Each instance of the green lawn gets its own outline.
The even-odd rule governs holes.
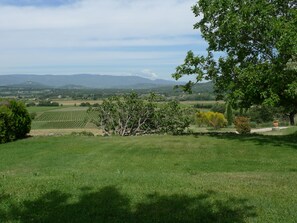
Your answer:
[[[228,134],[209,136],[153,136],[131,137],[36,137],[0,145],[0,222],[141,222],[240,222],[297,222],[297,135],[284,136],[243,136]]]

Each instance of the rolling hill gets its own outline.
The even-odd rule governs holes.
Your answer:
[[[51,87],[60,88],[64,86],[78,86],[88,88],[102,88],[100,89],[117,88],[121,89],[130,88],[134,88],[138,89],[165,86],[172,86],[184,83],[174,81],[158,79],[154,80],[149,79],[137,76],[121,76],[99,75],[86,74],[70,75],[24,75],[19,74],[17,75],[0,75],[0,86],[19,86],[23,85],[26,86],[30,86],[32,82],[34,86],[38,85]]]

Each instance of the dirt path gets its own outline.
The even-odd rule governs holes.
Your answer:
[[[257,129],[253,129],[252,128],[251,133],[256,133],[267,132],[272,131],[273,128],[271,126],[270,128],[265,128]],[[289,127],[279,127],[280,131],[281,129],[285,129]]]
[[[45,129],[31,130],[29,134],[31,136],[47,136],[64,135],[69,135],[73,132],[81,132],[85,131],[87,132],[91,132],[95,135],[102,135],[102,131],[100,129],[96,129],[93,128],[89,129]]]

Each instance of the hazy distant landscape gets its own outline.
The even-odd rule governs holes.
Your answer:
[[[107,89],[111,88],[122,89],[130,89],[135,88],[139,89],[144,88],[151,88],[163,86],[171,86],[184,84],[183,82],[179,82],[171,80],[165,80],[159,79],[153,80],[141,77],[135,76],[122,76],[100,75],[83,74],[73,75],[32,75],[26,74],[24,75],[0,75],[0,86],[19,87],[29,87],[31,86],[35,88],[68,88],[72,86],[74,88],[100,88]]]

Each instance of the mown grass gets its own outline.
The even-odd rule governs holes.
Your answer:
[[[297,139],[294,135],[280,136],[263,136],[259,135],[243,136],[228,134],[214,135],[208,136],[195,135],[187,136],[102,137],[41,137],[31,138],[7,144],[0,145],[0,222],[227,222],[297,222]]]

